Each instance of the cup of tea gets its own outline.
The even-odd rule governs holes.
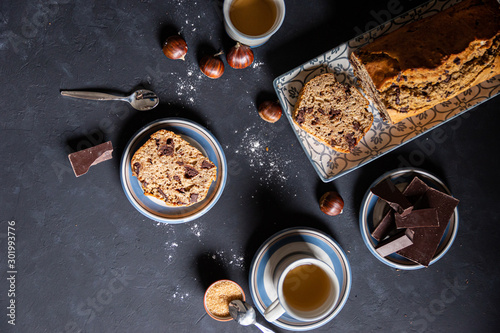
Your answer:
[[[338,280],[333,268],[324,262],[307,254],[294,254],[283,259],[274,272],[273,277],[273,281],[276,288],[277,298],[264,312],[264,316],[267,321],[272,322],[276,320],[285,313],[298,320],[304,322],[308,322],[320,320],[329,315],[335,308],[337,304],[340,290]]]
[[[227,34],[234,40],[251,47],[256,47],[263,44],[280,28],[285,16],[285,5],[284,0],[224,0],[223,7],[224,24]]]

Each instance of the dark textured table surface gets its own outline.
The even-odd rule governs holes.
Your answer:
[[[365,5],[356,1],[286,0],[287,14],[281,29],[266,45],[255,49],[255,64],[244,71],[227,68],[222,78],[213,81],[201,75],[197,60],[205,53],[228,48],[233,44],[223,30],[219,0],[110,1],[23,0],[0,3],[1,158],[0,243],[0,332],[257,332],[257,328],[217,322],[204,313],[203,296],[206,287],[218,278],[228,278],[239,282],[249,296],[248,270],[255,251],[273,233],[292,226],[310,226],[330,234],[344,249],[351,264],[353,280],[349,299],[340,314],[317,332],[498,332],[500,296],[498,255],[500,230],[498,185],[499,151],[497,143],[500,98],[493,99],[441,127],[446,139],[429,149],[413,164],[439,176],[459,199],[460,228],[455,242],[444,258],[428,268],[415,271],[398,271],[382,264],[365,248],[358,225],[359,209],[364,192],[378,176],[401,165],[430,141],[429,133],[332,182],[324,184],[316,174],[285,117],[273,125],[260,120],[256,110],[259,101],[274,97],[272,79],[392,17],[424,2],[418,1],[377,0]],[[118,163],[126,143],[137,130],[154,119],[182,116],[203,125],[217,137],[225,152],[229,167],[227,184],[219,202],[206,214],[193,222],[176,225],[161,224],[144,217],[130,205],[121,188]],[[82,101],[60,97],[60,89],[104,90],[125,94],[140,86],[152,89],[160,96],[161,104],[153,112],[139,113],[124,103]],[[76,178],[71,169],[67,154],[108,140],[114,143],[113,159],[92,167],[86,175]],[[170,61],[161,52],[161,42],[167,35],[179,32],[188,41],[189,51],[185,61]],[[318,197],[327,190],[337,190],[346,201],[343,215],[328,218],[318,208]],[[8,231],[15,232],[15,281],[8,279]],[[15,300],[15,326],[8,323],[9,305]],[[279,332],[285,331],[265,322],[259,314],[258,320]]]

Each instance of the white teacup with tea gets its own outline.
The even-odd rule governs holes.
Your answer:
[[[293,254],[283,259],[277,266],[273,274],[273,281],[276,288],[277,298],[264,312],[264,316],[267,321],[271,322],[275,321],[285,313],[298,320],[304,322],[308,322],[320,320],[329,315],[335,308],[337,304],[339,296],[339,283],[333,268],[324,262],[305,253]]]
[[[284,0],[224,0],[223,7],[224,22],[225,30],[232,39],[248,46],[255,47],[263,44],[280,28],[285,16],[285,5]]]

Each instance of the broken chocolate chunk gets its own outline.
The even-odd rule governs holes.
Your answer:
[[[78,177],[88,172],[91,166],[92,166],[112,158],[113,147],[111,141],[109,141],[102,144],[69,154],[68,157],[76,177]]]
[[[371,189],[372,193],[388,203],[393,209],[401,215],[405,216],[411,212],[413,208],[412,204],[408,200],[394,184],[390,180],[386,179],[381,182]]]
[[[215,165],[210,162],[206,160],[203,160],[201,164],[201,168],[204,169],[210,169],[214,167]]]
[[[372,232],[372,237],[374,238],[378,241],[380,241],[386,237],[391,231],[396,229],[395,219],[394,216],[394,212],[391,210],[389,210]]]
[[[379,243],[375,249],[380,256],[385,257],[391,254],[406,248],[413,244],[414,235],[414,231],[410,229],[406,229],[398,233]]]
[[[406,258],[427,267],[433,258],[441,240],[449,223],[450,218],[452,217],[455,209],[459,202],[456,198],[429,187],[428,189],[422,198],[423,205],[429,208],[436,208],[440,227],[414,228],[415,233],[413,241],[413,245],[399,251],[397,253]]]
[[[435,227],[439,227],[439,222],[437,213],[437,209],[433,208],[429,208],[425,209],[413,210],[411,213],[403,217],[397,213],[395,215],[395,219],[396,225],[398,229],[407,228]]]
[[[420,198],[427,190],[429,188],[428,185],[419,178],[418,177],[414,177],[413,179],[407,186],[404,190],[403,193],[409,200],[410,202],[415,203],[416,198]]]
[[[194,203],[197,202],[198,198],[199,195],[195,193],[192,193],[190,196],[190,203]]]
[[[199,173],[194,167],[190,166],[185,166],[185,173],[184,177],[188,179],[192,178],[198,175]]]

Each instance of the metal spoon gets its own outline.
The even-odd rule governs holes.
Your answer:
[[[125,97],[117,96],[109,94],[97,92],[79,91],[61,91],[61,95],[76,98],[92,100],[114,100],[125,101],[131,104],[132,107],[140,111],[145,111],[150,110],[157,106],[159,102],[159,99],[155,93],[149,90],[141,89],[136,91],[129,96]]]
[[[253,307],[247,303],[240,300],[234,300],[229,303],[229,311],[233,319],[241,325],[245,326],[254,325],[258,327],[262,332],[269,333],[273,333],[275,332],[267,328],[256,322],[256,315],[255,311]]]

